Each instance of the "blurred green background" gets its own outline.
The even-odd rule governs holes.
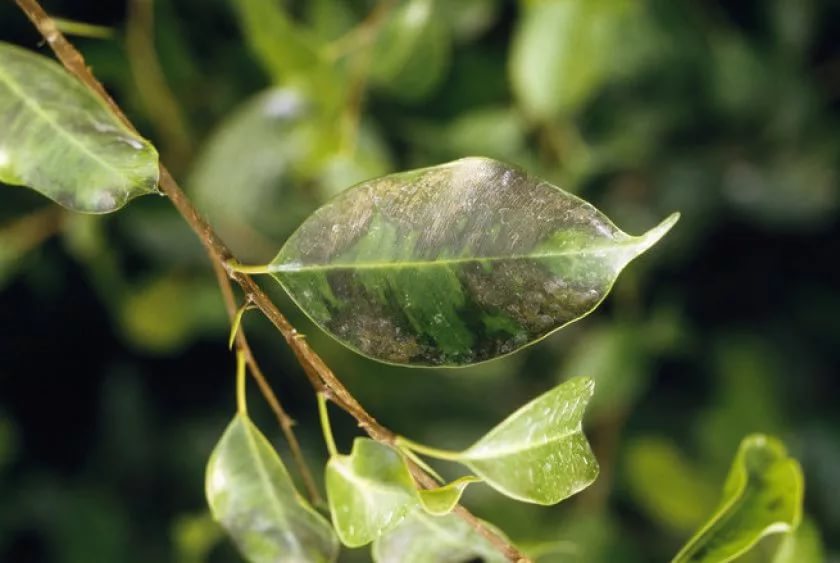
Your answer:
[[[807,530],[815,560],[840,561],[840,230],[838,172],[840,146],[840,4],[826,0],[405,0],[156,0],[45,0],[52,15],[109,27],[109,38],[74,38],[93,68],[243,262],[267,262],[298,223],[328,197],[365,178],[471,155],[487,155],[518,164],[593,202],[630,233],[638,234],[675,209],[683,219],[660,245],[629,267],[597,313],[515,356],[464,370],[399,369],[360,358],[323,336],[267,279],[262,280],[292,321],[386,427],[440,447],[462,448],[524,402],[572,375],[589,375],[598,383],[585,425],[603,469],[596,485],[555,508],[511,502],[481,485],[469,490],[465,503],[526,547],[562,540],[554,561],[659,561],[668,559],[713,509],[731,459],[742,436],[757,431],[779,435],[805,467]],[[0,562],[172,562],[185,563],[238,561],[236,553],[205,515],[203,474],[205,461],[234,409],[233,358],[226,348],[227,320],[209,265],[197,241],[164,198],[143,197],[112,217],[74,216],[27,189],[2,187],[0,199]],[[325,456],[310,388],[283,341],[258,314],[244,319],[259,359],[298,426],[299,437],[319,479]],[[10,1],[0,4],[0,39],[46,52],[40,39]],[[252,392],[254,417],[288,460],[287,447],[260,397]],[[340,447],[346,450],[357,431],[349,418],[335,414]],[[345,551],[342,561],[366,561],[367,550]],[[748,561],[770,561],[765,544]]]

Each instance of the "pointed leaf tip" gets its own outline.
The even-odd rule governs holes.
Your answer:
[[[605,298],[622,269],[659,239],[677,219],[674,215],[643,237],[628,236],[592,205],[523,170],[489,158],[471,157],[436,166],[377,178],[350,188],[312,214],[289,239],[267,269],[304,311],[322,328],[351,349],[380,361],[404,365],[463,366],[509,354],[592,312]]]

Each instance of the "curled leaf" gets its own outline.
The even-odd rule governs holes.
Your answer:
[[[136,196],[157,192],[158,176],[158,154],[151,144],[128,129],[111,111],[104,102],[79,81],[49,58],[0,42],[0,182],[31,187],[70,210],[88,213],[106,213],[119,209]]]
[[[366,545],[399,524],[407,515],[416,510],[420,510],[437,515],[446,514],[454,508],[467,485],[479,479],[471,476],[464,477],[440,488],[428,490],[418,490],[411,475],[404,457],[394,448],[367,438],[356,438],[350,455],[334,455],[326,466],[326,489],[335,528],[342,542],[350,548]]]
[[[576,378],[562,384],[520,408],[468,449],[457,455],[457,460],[470,468],[489,485],[506,495],[523,501],[548,505],[557,503],[589,486],[598,475],[599,467],[581,427],[584,411],[594,389],[594,383],[586,378]]]
[[[269,442],[245,415],[239,414],[231,422],[210,458],[206,475],[206,494],[214,519],[221,523],[246,559],[255,562],[313,563],[335,561],[338,555],[338,541],[329,523],[309,506],[296,490],[284,465]]]
[[[380,361],[407,365],[458,366],[484,361],[513,352],[588,314],[604,299],[619,273],[630,261],[658,241],[678,219],[676,213],[643,236],[627,236],[592,205],[514,167],[488,158],[467,158],[438,166],[387,176],[359,184],[320,208],[301,225],[266,268],[316,323],[348,347]]]
[[[796,529],[802,517],[803,479],[801,468],[796,460],[788,456],[783,444],[774,438],[755,433],[742,441],[723,489],[723,497],[717,511],[684,547],[674,559],[674,563],[717,563],[731,561],[749,550],[763,537],[769,534],[788,532]]]

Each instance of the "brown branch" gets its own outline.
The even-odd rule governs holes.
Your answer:
[[[231,252],[191,203],[167,169],[161,163],[160,170],[160,187],[204,245],[214,263],[224,266],[228,277],[242,288],[246,299],[255,305],[275,326],[292,349],[315,390],[322,392],[333,402],[353,417],[361,428],[376,440],[389,444],[394,444],[396,435],[380,424],[362,406],[279,310],[261,288],[246,274],[232,270],[226,265],[233,257]],[[81,54],[64,37],[47,14],[36,0],[14,0],[43,36],[64,66],[79,79],[104,99],[119,118],[131,129],[137,131],[128,119],[87,67]],[[457,506],[455,512],[466,521],[510,560],[520,563],[530,561],[518,549],[485,525],[462,506]],[[420,485],[426,488],[438,486],[433,478],[415,464],[409,461],[413,474]]]
[[[294,460],[303,481],[311,502],[316,505],[323,505],[323,500],[303,454],[298,440],[293,429],[295,422],[288,414],[271,387],[255,358],[242,326],[237,329],[236,340],[237,347],[244,355],[249,370],[274,414],[290,448]],[[213,266],[229,318],[232,323],[237,313],[237,306],[232,286],[224,268],[217,261],[212,260]]]

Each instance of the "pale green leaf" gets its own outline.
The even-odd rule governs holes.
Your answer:
[[[356,185],[320,208],[293,234],[267,269],[316,323],[348,347],[380,361],[411,365],[456,366],[485,361],[514,351],[589,313],[604,299],[622,268],[664,236],[677,219],[676,213],[642,237],[626,235],[592,205],[516,167],[486,158],[468,158],[438,166],[387,176]]]
[[[337,539],[329,523],[309,506],[296,490],[284,465],[269,442],[245,415],[240,414],[234,418],[213,452],[207,467],[206,482],[206,494],[213,516],[226,530],[235,542],[245,558],[254,562],[314,563],[336,560],[338,553]]]
[[[465,520],[453,514],[442,516],[434,516],[419,510],[414,510],[395,528],[375,541],[372,548],[373,560],[377,563],[459,563],[478,559],[486,563],[503,563],[508,560],[487,540],[476,532]]]
[[[581,427],[584,411],[594,389],[593,382],[586,378],[576,378],[562,384],[521,407],[472,446],[457,456],[456,460],[466,465],[491,486],[507,496],[527,502],[548,505],[555,504],[589,486],[598,475],[598,465]]]
[[[783,445],[772,437],[757,434],[749,436],[742,441],[723,489],[723,497],[717,511],[686,545],[674,559],[674,563],[699,562],[717,563],[731,561],[751,548],[763,537],[769,534],[794,531],[801,520],[803,489],[803,479],[801,469],[797,461],[789,457]]]
[[[447,514],[452,511],[459,501],[463,492],[470,483],[480,482],[482,480],[474,476],[464,476],[446,485],[433,489],[422,489],[418,490],[419,496],[424,510],[430,514],[439,516]]]
[[[101,99],[55,62],[45,57],[8,44],[0,43],[0,172],[0,182],[30,187],[71,210],[88,213],[105,213],[119,209],[136,196],[157,192],[158,176],[158,155],[152,145],[126,128]]]
[[[615,34],[620,26],[621,16],[628,2],[622,0],[545,0],[528,4],[518,21],[512,41],[510,66],[511,82],[515,94],[528,114],[538,119],[547,119],[576,111],[604,81],[610,69],[609,63],[616,47],[621,48]]]
[[[327,464],[325,481],[328,499],[335,528],[342,543],[350,547],[366,545],[397,524],[412,510],[417,506],[416,488],[403,457],[394,449],[367,438],[356,438],[350,455],[334,455]]]
[[[827,561],[819,531],[813,521],[806,517],[794,532],[787,533],[781,543],[771,563],[822,563]]]
[[[427,97],[440,83],[448,68],[451,46],[450,31],[437,12],[437,2],[433,0],[410,0],[395,9],[382,28],[373,49],[371,64],[371,83],[395,97],[406,100],[418,100]]]
[[[689,532],[697,527],[715,507],[717,490],[716,485],[682,454],[676,445],[665,439],[654,437],[637,438],[626,445],[626,460],[622,465],[625,469],[629,490],[639,507],[661,526],[682,532]]]
[[[436,515],[446,514],[454,508],[467,485],[479,479],[469,475],[437,489],[418,490],[414,482],[405,459],[396,449],[367,438],[357,438],[349,455],[334,455],[326,465],[326,488],[334,525],[342,542],[349,547],[357,547],[369,543],[397,525],[408,514],[418,508]]]

